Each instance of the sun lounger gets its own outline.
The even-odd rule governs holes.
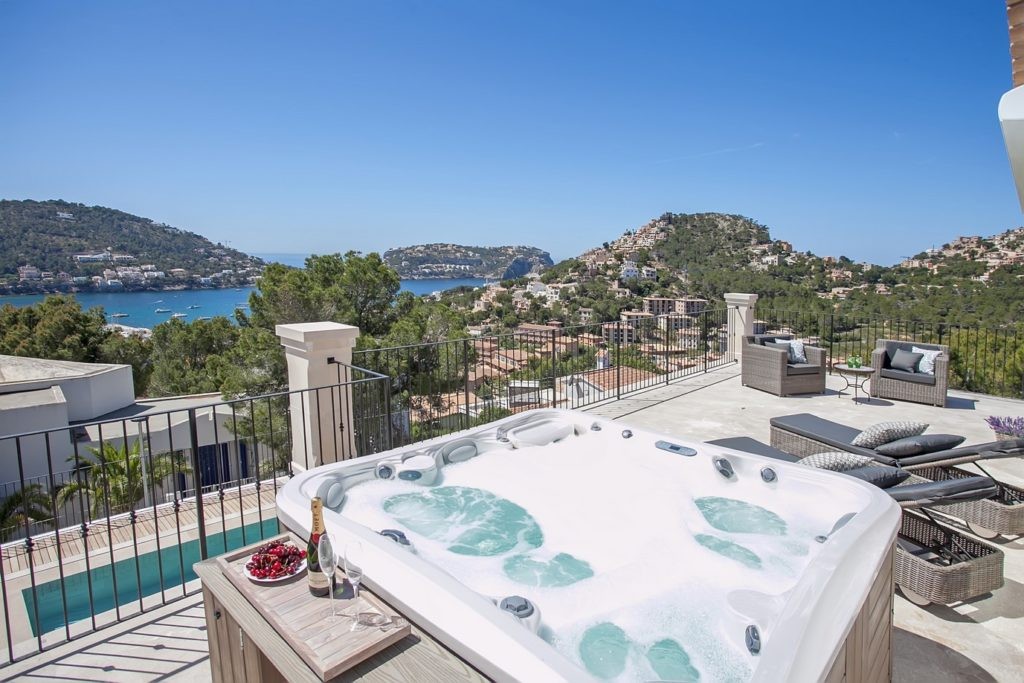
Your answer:
[[[771,419],[771,445],[791,455],[802,457],[822,452],[843,451],[868,456],[883,464],[897,466],[913,474],[916,478],[911,482],[953,480],[973,476],[953,465],[972,464],[989,477],[981,462],[1024,455],[1024,439],[1015,439],[965,446],[924,454],[901,457],[890,457],[869,449],[852,445],[852,441],[861,431],[808,413],[777,417]],[[989,499],[938,506],[934,508],[943,514],[960,519],[967,523],[971,531],[982,538],[993,538],[998,535],[1024,535],[1024,489],[997,481],[997,494]]]
[[[932,603],[949,604],[966,600],[991,592],[1003,585],[1003,552],[996,547],[968,536],[936,520],[926,508],[974,505],[986,502],[986,498],[998,493],[999,485],[989,477],[963,473],[963,477],[954,480],[926,481],[908,474],[904,482],[886,488],[887,492],[905,509],[897,538],[894,568],[895,582],[909,601],[922,606]],[[715,440],[708,443],[790,462],[800,462],[800,458],[746,436]],[[890,465],[869,465],[842,472],[872,482],[877,478],[862,476],[864,470],[886,469],[901,471]]]

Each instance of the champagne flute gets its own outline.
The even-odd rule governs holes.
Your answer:
[[[330,534],[325,532],[320,536],[317,549],[319,565],[324,574],[328,577],[330,602],[331,603],[330,614],[332,618],[337,616],[335,608],[334,596],[335,578],[335,574],[337,567],[337,558],[335,554],[333,540]],[[323,617],[327,617],[325,609]]]
[[[354,540],[349,542],[346,546],[343,560],[345,573],[353,587],[353,598],[358,597],[359,585],[363,576],[362,559],[362,543]]]

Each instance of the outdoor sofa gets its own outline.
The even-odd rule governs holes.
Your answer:
[[[795,394],[824,393],[825,389],[826,353],[824,349],[804,344],[806,362],[791,362],[788,350],[774,344],[779,341],[792,341],[792,335],[749,335],[744,337],[744,345],[741,356],[741,368],[742,384],[780,396]]]
[[[922,403],[943,407],[946,400],[948,384],[949,360],[949,347],[945,345],[929,344],[883,339],[878,339],[872,355],[871,366],[873,370],[870,386],[872,396],[876,398],[884,398]],[[897,353],[912,354],[914,348],[938,353],[933,360],[933,366],[927,363],[910,368],[893,366]]]

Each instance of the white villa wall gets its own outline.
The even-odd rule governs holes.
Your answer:
[[[68,405],[59,387],[31,391],[17,398],[18,405],[10,405],[13,397],[9,397],[0,411],[0,435],[12,435],[68,426]],[[47,441],[44,435],[36,435],[19,439],[0,439],[0,484],[20,481],[22,474],[26,480],[48,476],[50,469],[47,460]],[[69,431],[60,431],[49,435],[50,463],[54,471],[69,469],[67,459],[72,453],[71,436]],[[18,460],[19,444],[23,469],[20,473]]]

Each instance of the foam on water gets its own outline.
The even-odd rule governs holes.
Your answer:
[[[683,458],[641,443],[587,434],[547,446],[485,453],[463,463],[446,465],[434,487],[426,488],[398,480],[376,480],[351,487],[342,514],[374,530],[398,526],[407,533],[420,556],[446,571],[467,587],[489,597],[523,594],[541,609],[544,637],[567,658],[586,667],[580,651],[587,631],[605,622],[622,631],[628,643],[623,671],[611,677],[620,681],[651,680],[694,669],[703,680],[745,680],[756,662],[744,648],[743,633],[752,615],[729,603],[729,594],[740,589],[765,598],[758,603],[758,625],[766,634],[784,602],[782,598],[821,547],[811,539],[829,530],[838,515],[811,505],[791,490],[775,496],[755,476],[727,482],[699,459]],[[740,497],[761,503],[747,506]]]

